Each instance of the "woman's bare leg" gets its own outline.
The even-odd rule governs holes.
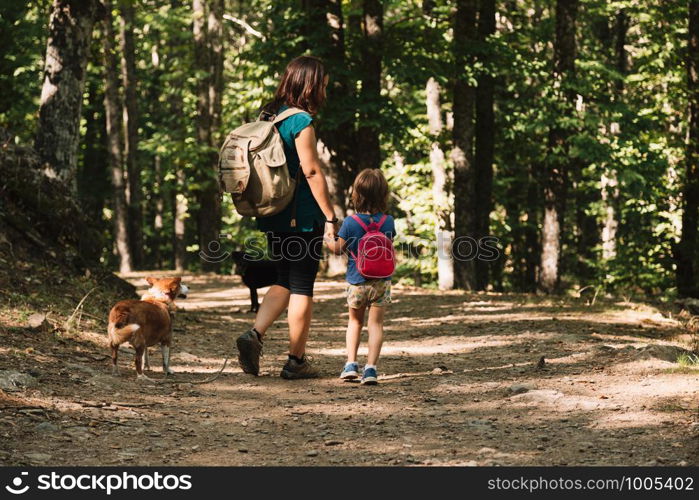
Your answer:
[[[263,337],[269,327],[283,312],[289,304],[290,298],[290,292],[288,289],[278,285],[272,285],[265,295],[262,303],[256,316],[254,326],[255,330]]]
[[[290,344],[289,353],[298,358],[302,358],[305,352],[306,344],[309,332],[312,314],[312,297],[298,294],[291,294],[288,303],[288,320]]]

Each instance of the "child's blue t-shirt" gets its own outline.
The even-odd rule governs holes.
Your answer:
[[[346,247],[348,251],[348,264],[346,276],[346,281],[350,284],[355,285],[363,283],[367,280],[358,272],[355,260],[352,254],[356,254],[358,250],[359,241],[365,232],[361,225],[351,217],[345,218],[339,231],[338,236],[346,241]],[[379,230],[392,240],[395,236],[395,228],[393,216],[387,215],[386,219]],[[370,222],[370,218],[375,222],[379,221],[383,215],[382,213],[372,214],[355,214],[368,226]]]

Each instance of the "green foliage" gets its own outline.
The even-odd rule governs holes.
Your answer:
[[[363,102],[359,97],[364,71],[362,64],[361,2],[342,1],[345,51],[342,63],[333,56],[323,12],[305,11],[297,0],[255,0],[226,3],[226,12],[250,25],[252,30],[224,19],[225,47],[223,114],[218,140],[241,123],[255,119],[260,107],[270,100],[286,62],[302,53],[312,53],[328,60],[331,99],[315,121],[319,130],[370,124],[380,129],[385,172],[391,185],[401,253],[398,276],[406,282],[428,284],[436,281],[437,268],[434,253],[435,217],[429,156],[432,139],[427,132],[424,85],[431,76],[440,83],[443,118],[447,124],[452,102],[451,84],[457,74],[474,83],[483,72],[494,76],[496,84],[496,136],[491,233],[499,239],[504,257],[492,266],[491,285],[502,290],[531,290],[533,280],[526,267],[538,257],[538,237],[542,220],[542,167],[551,161],[570,165],[563,245],[563,280],[572,289],[592,285],[623,293],[671,291],[673,284],[673,247],[679,231],[681,174],[686,126],[683,58],[687,28],[685,3],[583,0],[578,11],[576,77],[554,86],[552,75],[555,3],[532,0],[498,3],[498,30],[489,40],[464,48],[478,62],[465,68],[455,68],[452,48],[453,1],[384,1],[382,93],[378,102]],[[140,133],[139,152],[144,200],[143,224],[148,266],[173,267],[173,232],[176,197],[187,199],[186,238],[190,266],[197,267],[196,216],[198,205],[195,192],[212,172],[206,158],[210,151],[196,139],[196,89],[202,74],[195,73],[191,2],[138,0],[135,27]],[[0,127],[9,129],[18,143],[31,143],[35,129],[50,1],[6,0],[0,7]],[[102,221],[102,231],[111,240],[111,188],[106,160],[103,101],[103,72],[99,26],[87,74],[80,162],[80,195],[86,210]],[[223,217],[224,249],[242,248],[246,240],[257,234],[254,222],[237,215],[226,197]],[[603,258],[601,232],[610,202],[618,220],[615,257]],[[628,18],[625,47],[628,59],[626,72],[621,71],[615,51],[615,21],[622,8]],[[549,132],[559,126],[571,132],[565,148],[548,155]],[[561,95],[572,91],[577,97],[576,111],[567,117]],[[451,141],[448,128],[438,139],[448,158]],[[116,261],[111,245],[104,249],[103,260],[112,267]],[[616,179],[617,185],[603,193],[602,177]],[[177,172],[184,172],[184,186],[178,185]]]
[[[46,0],[31,2],[20,0],[4,0],[0,6],[0,127],[10,130],[16,136],[18,141],[31,141],[35,132],[43,66],[43,55],[46,44],[46,34],[45,30],[50,2]]]

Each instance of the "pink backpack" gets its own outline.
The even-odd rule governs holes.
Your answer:
[[[357,255],[350,251],[355,260],[358,272],[364,277],[370,279],[376,279],[387,278],[391,276],[395,269],[395,259],[393,243],[380,229],[388,216],[384,214],[378,223],[372,220],[368,226],[356,215],[351,216],[361,227],[366,232],[360,239],[358,245],[358,251]]]

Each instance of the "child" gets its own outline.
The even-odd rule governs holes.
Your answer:
[[[380,279],[367,279],[358,272],[355,258],[359,245],[359,241],[365,233],[364,227],[351,216],[344,220],[336,241],[326,241],[331,252],[338,254],[348,250],[348,264],[346,279],[348,283],[347,294],[347,301],[349,308],[349,320],[346,334],[347,362],[339,377],[345,381],[354,380],[359,377],[359,367],[357,363],[357,354],[366,311],[369,310],[368,319],[368,332],[369,338],[367,363],[364,368],[361,380],[362,384],[373,385],[377,384],[377,364],[383,340],[383,323],[385,307],[391,300],[391,277]],[[353,187],[352,199],[357,216],[367,225],[371,222],[379,222],[384,215],[387,205],[389,191],[387,182],[379,169],[364,169],[356,178]],[[379,230],[392,240],[395,235],[394,219],[388,214]]]

